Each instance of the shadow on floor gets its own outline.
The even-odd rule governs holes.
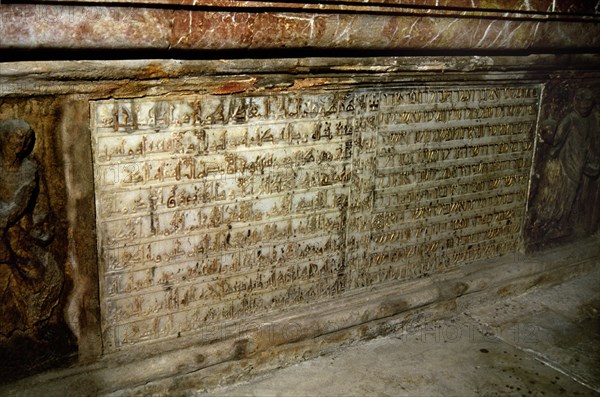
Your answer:
[[[538,290],[490,305],[469,310],[453,319],[434,322],[419,328],[396,333],[341,349],[335,353],[272,372],[247,382],[208,391],[193,391],[188,395],[199,396],[473,396],[600,396],[600,269],[557,286]]]

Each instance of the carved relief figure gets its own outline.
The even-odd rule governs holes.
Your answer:
[[[13,119],[0,122],[0,336],[8,337],[44,338],[43,333],[49,330],[44,328],[59,301],[64,282],[64,275],[54,256],[47,248],[54,236],[54,232],[50,207],[43,176],[35,159],[30,156],[35,142],[35,133],[26,121],[18,119]]]
[[[573,110],[564,117],[558,124],[549,119],[541,125],[541,144],[547,146],[548,157],[541,171],[540,182],[532,210],[531,238],[537,240],[544,238],[552,239],[572,235],[574,231],[574,212],[577,205],[576,199],[586,178],[596,178],[600,172],[600,152],[599,148],[600,134],[600,120],[594,108],[595,103],[592,92],[588,89],[578,89],[573,98]]]

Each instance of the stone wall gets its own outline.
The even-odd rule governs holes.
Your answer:
[[[326,3],[318,10],[313,5],[243,2],[199,6],[163,2],[102,7],[48,1],[42,5],[2,4],[4,61],[0,73],[2,239],[0,248],[2,376],[9,392],[46,385],[57,393],[89,377],[81,392],[103,393],[235,362],[220,374],[246,373],[241,363],[250,358],[257,367],[281,363],[273,356],[290,350],[314,355],[339,341],[379,334],[391,327],[454,313],[464,297],[504,295],[588,269],[599,255],[591,247],[568,261],[535,262],[533,253],[596,235],[600,226],[599,204],[600,140],[597,8],[581,9],[565,2],[514,2],[506,11],[493,4],[468,6],[458,2],[431,9],[412,4]],[[144,56],[139,60],[101,60],[115,48],[120,58]],[[58,367],[64,369],[21,380],[17,379]],[[42,22],[22,29],[29,17]],[[401,49],[420,53],[408,55],[389,53]],[[322,49],[343,51],[326,58]],[[181,60],[153,59],[178,54]],[[133,374],[140,364],[149,370]],[[110,27],[111,35],[96,33]]]

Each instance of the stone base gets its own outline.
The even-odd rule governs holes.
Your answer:
[[[107,355],[94,364],[46,373],[4,386],[0,390],[2,395],[62,395],[66,393],[80,395],[139,395],[180,393],[192,388],[197,390],[248,378],[267,371],[330,352],[344,344],[402,330],[409,330],[433,320],[448,318],[475,306],[496,301],[521,294],[532,288],[556,284],[600,266],[600,235],[586,240],[533,255],[515,254],[488,261],[471,263],[460,269],[410,282],[390,283],[347,295],[343,299],[297,308],[248,323],[238,322],[210,328],[194,338],[178,338],[167,344],[142,346]]]

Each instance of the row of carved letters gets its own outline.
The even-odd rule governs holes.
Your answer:
[[[340,170],[310,172],[309,170],[302,170],[297,173],[291,172],[284,172],[264,175],[259,177],[238,177],[228,185],[236,184],[227,190],[223,186],[227,181],[204,181],[200,184],[193,184],[193,193],[182,188],[177,196],[176,192],[177,186],[188,186],[184,185],[175,185],[170,187],[171,193],[165,200],[164,194],[160,194],[157,188],[148,187],[147,200],[140,194],[135,198],[133,203],[128,205],[125,199],[125,206],[116,209],[117,197],[112,194],[102,193],[100,199],[102,203],[102,212],[109,216],[114,213],[133,213],[145,208],[155,211],[159,203],[168,208],[204,204],[219,201],[234,200],[239,197],[271,195],[296,189],[308,189],[344,183],[349,181],[351,177],[349,169],[345,167]],[[523,170],[528,167],[529,158],[518,158],[514,159],[461,165],[457,164],[436,168],[429,167],[421,171],[412,170],[390,173],[381,171],[376,179],[376,189],[379,190],[417,183],[484,174],[489,174],[501,171],[512,170]],[[371,190],[371,186],[364,186],[359,189],[365,191]],[[364,178],[364,182],[371,185],[371,178]],[[120,195],[119,204],[124,204]]]
[[[313,284],[306,282],[316,278],[320,281],[343,277],[344,269],[340,267],[339,259],[334,256],[322,258],[318,261],[306,262],[302,264],[290,265],[283,269],[260,271],[229,279],[219,279],[213,282],[198,284],[174,284],[167,282],[168,287],[152,294],[142,294],[127,298],[107,301],[110,310],[113,324],[118,324],[135,317],[156,315],[162,313],[183,310],[189,307],[213,301],[221,301],[232,298],[247,297],[253,294],[261,294],[304,284]],[[476,244],[467,250],[462,247],[458,250],[449,250],[437,242],[404,248],[405,256],[402,261],[393,261],[397,264],[386,269],[398,273],[407,259],[417,256],[423,259],[426,255],[430,260],[433,253],[435,258],[448,258],[452,260],[463,256],[466,251],[465,259],[472,260],[493,251],[481,244]],[[375,253],[371,255],[372,266],[378,266],[392,258],[398,259],[399,250],[388,253]],[[146,288],[155,281],[149,274],[148,278],[135,281],[131,278],[125,287]],[[489,241],[514,234],[514,227],[496,228],[497,233],[493,233],[493,237],[481,241]],[[352,275],[354,269],[361,273],[373,273],[369,265],[361,263],[359,267],[350,264],[348,275]]]
[[[387,107],[396,107],[400,105],[456,103],[495,103],[505,101],[537,99],[538,92],[536,88],[495,88],[476,88],[465,90],[444,89],[406,90],[390,91],[323,94],[309,95],[282,95],[247,97],[198,97],[193,101],[171,101],[141,102],[135,101],[105,102],[98,105],[96,114],[99,124],[105,127],[111,127],[115,130],[133,128],[143,125],[155,127],[166,127],[171,125],[194,124],[214,124],[245,123],[253,119],[303,118],[326,117],[343,114],[353,115],[362,112],[374,112]]]
[[[346,290],[364,287],[392,279],[402,279],[413,278],[454,266],[460,262],[471,261],[514,251],[516,242],[512,239],[489,241],[473,246],[470,250],[455,254],[451,257],[445,255],[425,261],[412,262],[400,267],[390,266],[367,271],[362,266],[358,266],[359,271],[351,271],[346,277],[324,278],[306,285],[287,288],[276,294],[248,296],[207,306],[200,305],[188,310],[177,312],[170,310],[170,314],[155,317],[143,316],[148,320],[142,320],[127,324],[109,326],[109,333],[111,329],[116,333],[114,341],[118,346],[124,343],[136,343],[147,337],[168,336],[196,330],[208,323],[243,317],[294,303],[304,303],[328,296],[338,295]],[[175,298],[172,294],[163,304],[175,304]],[[185,320],[173,322],[174,316],[185,316]],[[185,293],[179,293],[180,297],[185,297]],[[133,309],[138,310],[134,303]],[[161,328],[162,323],[165,327]]]
[[[185,210],[162,214],[144,216],[108,222],[103,222],[103,229],[114,232],[106,240],[111,246],[121,241],[131,241],[160,236],[192,235],[212,229],[220,229],[240,221],[239,212],[234,210],[226,211],[229,206],[214,205],[208,214],[196,209]],[[248,238],[253,238],[258,241],[279,238],[289,238],[293,236],[314,234],[318,231],[337,232],[341,226],[341,215],[335,210],[329,213],[313,214],[306,217],[306,222],[289,219],[273,223],[282,227],[271,229],[263,226],[262,232],[257,231],[259,236],[255,237],[246,233],[246,227],[242,226],[241,232],[235,233],[228,232],[228,237],[222,243],[223,247],[235,248],[247,244]],[[454,200],[450,203],[439,203],[434,206],[428,205],[377,214],[376,218],[394,219],[394,223],[403,222],[418,219],[489,208],[522,200],[525,193],[523,189],[511,192],[462,200]],[[364,200],[372,200],[368,195]],[[388,226],[387,220],[382,226]],[[305,214],[299,214],[303,219]]]
[[[271,154],[260,156],[250,161],[239,156],[232,155],[231,161],[205,161],[192,157],[185,157],[174,160],[145,161],[138,163],[113,165],[100,167],[98,170],[102,185],[102,190],[113,189],[118,186],[139,185],[149,185],[157,182],[170,181],[188,181],[192,180],[201,181],[210,176],[243,175],[248,176],[263,175],[271,170],[292,171],[312,164],[316,170],[321,169],[326,164],[331,168],[343,166],[349,163],[349,157],[343,152],[335,153],[325,150],[306,149],[297,151],[295,155],[277,159]]]
[[[312,240],[320,235],[310,234],[303,238],[296,237],[297,230],[293,230],[291,221],[282,222],[279,228],[274,224],[265,224],[261,234],[258,230],[244,229],[222,231],[193,236],[183,239],[177,238],[154,243],[140,244],[106,251],[106,258],[109,272],[138,268],[140,265],[153,268],[162,263],[166,264],[212,257],[211,269],[219,269],[218,273],[260,265],[262,261],[266,263],[283,263],[301,258],[307,255],[322,254],[328,251],[342,249],[340,241],[334,237],[337,233],[327,233],[323,236],[330,236],[328,240],[321,239],[321,243],[316,243]],[[512,222],[515,208],[520,209],[519,202],[515,205],[489,207],[493,210],[482,213],[476,210],[471,217],[465,211],[460,218],[452,219],[441,218],[437,223],[432,219],[409,222],[402,221],[403,215],[388,212],[378,213],[371,222],[368,217],[354,217],[349,220],[348,227],[372,224],[374,234],[363,242],[365,246],[369,246],[369,240],[379,243],[390,242],[400,239],[413,241],[420,238],[427,232],[427,240],[435,239],[438,234],[452,230],[455,237],[459,237],[470,232],[455,233],[460,229],[475,228],[482,225],[490,227],[499,222],[507,221]],[[281,244],[279,250],[263,248],[264,242],[278,240],[284,241],[294,236],[294,243]],[[332,232],[339,232],[342,225],[332,218],[330,227]],[[228,256],[237,265],[222,266]],[[454,207],[458,212],[465,204]],[[273,237],[265,239],[263,234],[268,234]],[[236,237],[241,243],[232,243]],[[322,232],[322,227],[313,230]],[[402,228],[392,228],[398,225]]]
[[[163,214],[164,216],[144,216],[102,223],[103,229],[109,234],[105,240],[111,247],[121,241],[132,241],[149,238],[176,236],[205,235],[207,230],[228,228],[228,223],[221,222],[223,218],[222,207],[214,206],[209,220],[203,213],[196,210],[177,211],[173,213]],[[263,228],[260,239],[285,239],[297,235],[310,235],[320,230],[333,232],[341,228],[340,221],[341,217],[337,210],[312,213],[307,216],[300,214],[293,218],[285,218],[281,221],[263,224],[258,227]],[[237,235],[228,238],[222,242],[222,246],[230,246],[237,239]],[[246,234],[245,228],[243,224],[241,236]]]
[[[289,179],[296,178],[299,168],[304,174],[323,173],[319,184],[312,183],[312,186],[325,185],[340,181],[348,180],[350,173],[348,158],[345,153],[340,157],[332,155],[328,150],[318,151],[312,149],[297,152],[294,156],[285,156],[284,160],[275,158],[271,154],[256,157],[252,162],[236,154],[225,155],[225,161],[206,162],[192,157],[178,159],[99,167],[99,174],[101,178],[102,190],[118,190],[119,186],[136,185],[147,185],[170,181],[205,181],[207,176],[211,175],[224,177],[228,175],[239,178],[247,178],[264,175],[284,175]],[[531,150],[532,144],[528,141],[467,146],[445,149],[427,149],[404,153],[395,153],[392,147],[377,153],[377,157],[371,156],[361,160],[363,167],[369,162],[377,164],[381,167],[412,167],[446,162],[451,159],[455,168],[461,168],[460,164],[455,164],[457,159],[474,160],[481,157],[490,163],[501,163],[493,160],[501,155],[520,154]],[[311,163],[318,164],[311,173],[311,167],[305,167]],[[316,179],[311,175],[305,175],[304,179]],[[499,170],[496,166],[489,171]],[[376,168],[374,164],[369,168]]]
[[[99,171],[105,188],[114,185],[146,184],[153,181],[177,180],[201,180],[212,174],[221,175],[248,175],[263,174],[270,169],[291,171],[310,164],[335,163],[350,159],[348,148],[338,147],[334,153],[327,150],[317,150],[312,148],[296,151],[294,155],[278,158],[270,154],[262,156],[258,155],[252,160],[233,153],[225,153],[222,160],[205,161],[192,157],[182,157],[176,161],[172,160],[147,161],[133,164],[123,164],[99,167]],[[377,155],[379,159],[379,167],[394,167],[424,163],[431,163],[442,162],[449,159],[469,159],[481,156],[491,156],[515,152],[531,151],[532,145],[530,141],[519,141],[465,146],[441,149],[422,149],[410,152],[397,152],[394,147],[382,148]]]
[[[156,213],[167,209],[205,205],[216,202],[232,200],[257,196],[261,197],[284,194],[293,190],[306,188],[309,172],[300,171],[299,173],[289,172],[237,178],[234,188],[223,189],[224,181],[206,181],[162,187],[151,188],[132,195],[128,191],[117,193],[100,193],[101,212],[105,217],[150,212]],[[497,172],[498,167],[514,171],[523,170],[523,174],[514,174],[496,177],[492,179],[439,185],[435,187],[434,198],[493,189],[501,185],[508,186],[522,182],[528,165],[526,158],[468,165],[454,165],[437,169],[427,169],[422,171],[402,172],[381,176],[377,180],[377,189],[376,200],[385,199],[389,206],[393,204],[387,190],[405,185],[411,185],[416,182],[439,181],[479,174],[490,174],[492,168]],[[286,215],[295,211],[311,208],[315,209],[328,207],[325,200],[319,203],[298,203],[295,210],[287,203],[266,214],[268,216]],[[238,221],[261,220],[263,215],[260,211],[256,212],[247,201],[242,201],[237,211],[229,209],[238,215]],[[431,196],[432,190],[414,189],[407,192],[393,193],[395,203],[416,202],[412,197],[423,196],[427,192]],[[361,186],[354,186],[354,191],[370,191],[372,183],[367,172],[367,179],[355,181]],[[326,193],[330,189],[319,190]]]
[[[241,252],[234,258],[234,262],[226,266],[216,259],[178,264],[167,269],[158,270],[154,268],[134,273],[115,274],[106,279],[109,286],[108,297],[111,302],[117,297],[124,302],[132,299],[132,293],[137,292],[134,296],[151,294],[165,290],[162,287],[158,289],[152,287],[167,286],[184,287],[191,284],[195,289],[205,286],[205,291],[197,300],[221,299],[226,295],[236,292],[251,292],[289,285],[298,280],[307,280],[317,277],[321,278],[340,274],[341,269],[338,265],[339,252],[328,250],[314,257],[303,257],[303,262],[294,264],[280,258],[273,262],[272,265],[254,266],[244,272],[240,272],[242,265],[236,260],[242,256]],[[448,238],[443,238],[424,244],[413,245],[405,251],[406,255],[404,259],[429,256],[436,250],[448,253],[450,248],[457,248],[457,254],[465,249],[465,243],[471,245],[503,236],[513,235],[519,231],[519,225],[505,225],[474,233]],[[397,252],[392,250],[373,252],[370,257],[373,266],[380,265],[388,252]],[[229,278],[219,277],[217,282],[213,282],[216,278],[209,275],[223,275],[234,272]],[[277,247],[272,247],[271,252],[277,252]],[[371,267],[363,262],[362,266]],[[267,257],[276,255],[265,254]]]
[[[524,172],[523,174],[513,174],[502,176],[492,176],[491,178],[482,180],[476,180],[472,182],[444,184],[429,188],[414,189],[399,191],[393,191],[393,189],[379,190],[375,191],[375,208],[392,208],[401,206],[405,208],[423,203],[435,202],[435,200],[448,197],[459,197],[467,194],[483,192],[494,194],[495,189],[504,188],[508,188],[517,185],[524,185],[529,178]]]
[[[460,177],[468,177],[478,175],[493,175],[494,173],[511,170],[527,172],[530,159],[524,157],[490,162],[469,163],[462,165],[456,165],[450,164],[444,167],[415,167],[412,169],[389,172],[379,171],[376,180],[376,188],[377,190],[432,181],[437,181]]]
[[[242,131],[235,129],[226,130],[218,129],[188,129],[179,131],[150,134],[146,132],[140,133],[131,133],[120,139],[116,146],[109,146],[105,141],[112,142],[116,139],[110,136],[98,138],[98,161],[103,162],[110,162],[111,160],[132,159],[160,154],[167,155],[183,155],[188,154],[203,155],[241,148],[266,149],[272,149],[272,145],[277,145],[278,149],[301,144],[306,145],[324,143],[337,143],[350,141],[356,128],[350,120],[339,120],[335,122],[311,122],[307,125],[295,125],[289,122],[283,125],[255,126],[254,130],[248,131],[249,127],[244,127]],[[271,145],[263,146],[269,142]]]
[[[350,120],[341,120],[334,123],[333,129],[330,122],[316,122],[304,128],[310,132],[298,132],[302,128],[289,123],[275,127],[256,126],[256,131],[249,133],[246,127],[242,132],[222,130],[213,131],[204,129],[179,131],[149,135],[145,133],[139,136],[128,135],[127,138],[122,138],[116,146],[109,147],[105,140],[114,141],[113,137],[99,138],[98,162],[109,162],[113,159],[136,159],[158,154],[175,155],[204,155],[229,150],[234,150],[239,147],[259,149],[264,143],[294,145],[320,141],[333,142],[333,138],[351,135],[356,128]],[[469,125],[422,130],[382,132],[378,134],[382,144],[387,145],[446,142],[451,141],[460,141],[507,135],[528,135],[533,127],[533,122],[519,122],[482,125]]]
[[[380,137],[379,143],[383,145],[400,145],[437,143],[478,139],[488,137],[522,136],[524,137],[531,133],[534,126],[534,122],[517,122],[515,123],[485,124],[474,125],[470,124],[464,126],[446,127],[438,129],[426,129],[408,130],[381,132],[377,135]]]
[[[494,143],[489,144],[465,145],[461,147],[433,149],[421,149],[416,151],[400,152],[392,147],[385,148],[378,152],[378,168],[395,167],[418,164],[425,164],[442,162],[448,160],[453,160],[469,158],[476,158],[482,156],[494,156],[509,153],[519,153],[531,151],[532,143],[528,140],[523,141]]]

